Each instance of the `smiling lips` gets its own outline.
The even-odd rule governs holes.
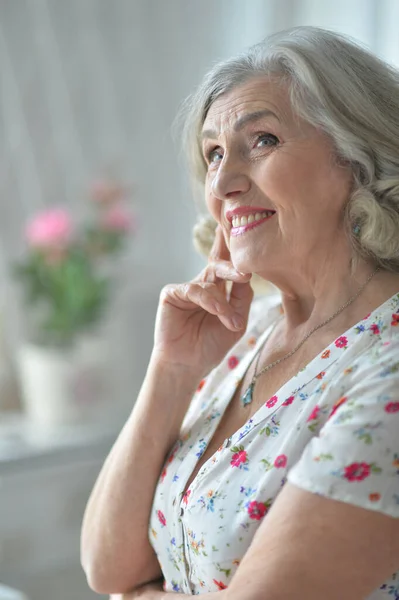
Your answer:
[[[238,236],[270,219],[276,212],[267,210],[266,211],[251,213],[242,216],[236,215],[230,215],[230,220],[232,224],[232,228],[230,232],[231,236]]]

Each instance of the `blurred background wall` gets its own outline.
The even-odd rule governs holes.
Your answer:
[[[195,211],[186,176],[171,136],[171,125],[180,104],[214,62],[240,50],[271,32],[297,24],[311,24],[334,28],[355,37],[389,60],[399,62],[399,37],[396,29],[399,7],[395,0],[338,0],[332,3],[322,0],[201,0],[114,0],[1,0],[0,5],[0,81],[1,95],[0,128],[0,275],[2,304],[12,342],[23,334],[18,327],[21,320],[9,283],[8,266],[11,259],[20,254],[22,223],[42,206],[65,204],[78,215],[87,209],[86,195],[89,182],[105,172],[112,172],[120,179],[134,184],[139,226],[126,269],[126,283],[123,297],[111,329],[112,340],[118,351],[113,370],[123,389],[131,388],[133,397],[151,347],[151,322],[159,289],[164,283],[188,279],[204,264],[191,247],[191,230],[195,220]]]
[[[111,349],[109,368],[114,387],[110,405],[116,424],[121,423],[134,403],[152,346],[153,324],[159,291],[164,283],[188,280],[205,264],[192,247],[191,232],[196,216],[187,177],[171,135],[171,126],[180,104],[212,65],[275,31],[295,25],[318,25],[349,34],[395,65],[399,65],[399,1],[391,0],[199,0],[0,0],[0,307],[11,359],[23,336],[21,307],[9,278],[9,263],[21,254],[22,224],[40,208],[56,205],[67,205],[78,217],[87,211],[87,191],[91,180],[108,173],[134,186],[134,204],[138,217],[138,229],[124,264],[124,281],[115,303],[107,334]],[[42,492],[49,507],[58,507],[65,499],[64,489],[54,473],[77,472],[75,487],[61,518],[55,509],[49,536],[39,542],[23,536],[29,525],[20,526],[17,536],[11,526],[0,540],[0,581],[25,589],[31,600],[91,599],[78,568],[78,524],[88,492],[109,445],[109,440],[88,450],[83,444],[77,453],[63,454],[62,465],[47,455],[46,462],[9,462],[3,458],[3,481],[12,482],[7,488],[5,509],[17,515],[19,499],[38,486],[37,506]],[[29,569],[29,550],[47,557],[51,530],[63,561],[62,578],[58,559],[53,566],[45,559],[36,570]],[[110,440],[117,430],[110,428]],[[64,517],[63,527],[56,525]]]

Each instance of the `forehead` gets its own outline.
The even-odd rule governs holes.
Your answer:
[[[281,82],[271,80],[264,78],[254,78],[247,82],[238,86],[217,98],[211,106],[208,112],[203,125],[203,131],[208,130],[213,130],[222,133],[226,130],[233,129],[234,125],[247,114],[265,111],[270,111],[276,115],[277,119],[281,122],[289,120],[291,113],[287,86]]]

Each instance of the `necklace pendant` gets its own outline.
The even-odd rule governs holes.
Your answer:
[[[242,400],[243,406],[246,406],[251,403],[253,399],[253,395],[254,383],[252,382],[248,387],[243,396],[242,395]]]

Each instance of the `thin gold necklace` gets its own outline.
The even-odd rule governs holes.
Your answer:
[[[365,287],[381,267],[378,266],[356,293],[356,294],[331,316],[319,325],[313,328],[296,347],[296,348],[286,355],[261,369],[258,374],[256,373],[262,349],[268,338],[263,343],[259,349],[255,366],[254,374],[250,383],[241,399],[243,406],[247,406],[252,402],[255,385],[259,377],[274,366],[287,359],[295,353],[314,332],[327,324],[339,314],[355,300],[356,300]],[[280,320],[275,325],[271,333],[273,332]]]

